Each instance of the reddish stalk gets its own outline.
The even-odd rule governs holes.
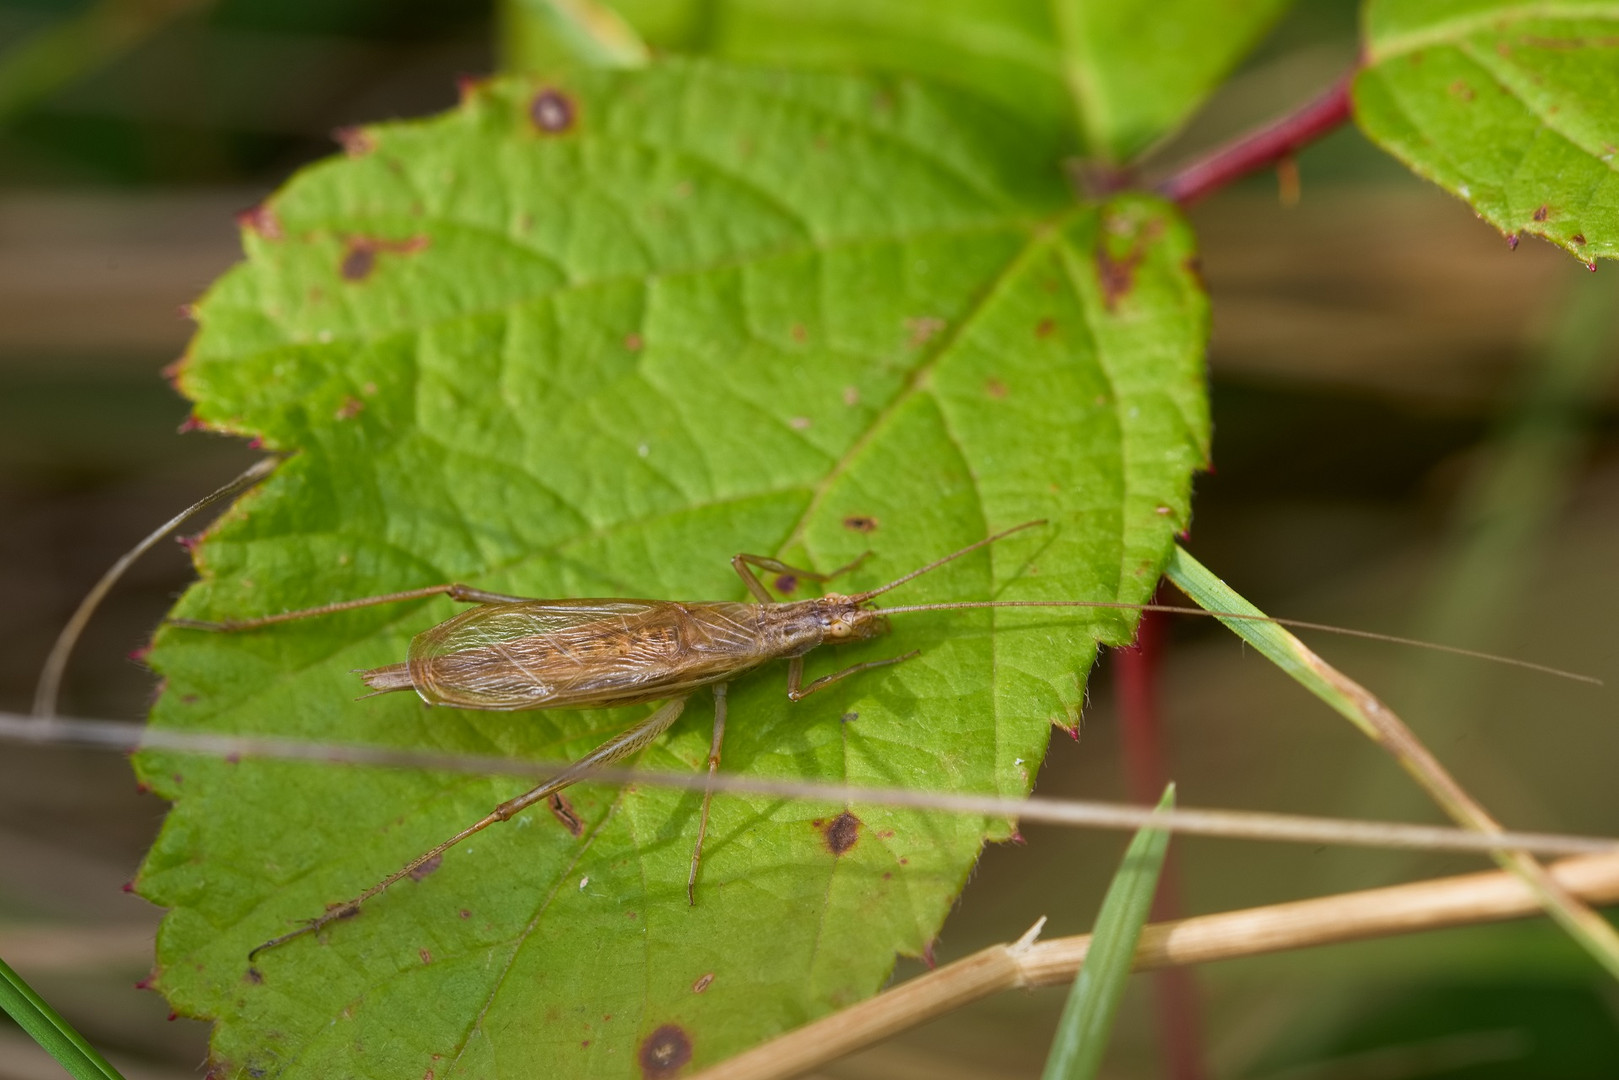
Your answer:
[[[1182,206],[1188,205],[1242,177],[1288,159],[1300,149],[1347,122],[1351,115],[1350,88],[1359,65],[1342,76],[1326,91],[1293,111],[1189,163],[1156,185],[1158,193]]]
[[[1139,623],[1135,647],[1116,652],[1121,744],[1129,797],[1133,802],[1151,804],[1160,797],[1168,781],[1157,687],[1166,641],[1167,615],[1157,612],[1146,612]],[[1199,998],[1192,971],[1186,967],[1164,968],[1152,974],[1156,1009],[1167,1076],[1174,1080],[1205,1080],[1208,1074],[1204,1061]],[[1151,913],[1153,921],[1181,919],[1180,888],[1175,845],[1171,845],[1163,866]]]

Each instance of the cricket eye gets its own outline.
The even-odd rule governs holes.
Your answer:
[[[828,628],[828,636],[835,638],[845,638],[850,636],[851,630],[850,625],[840,620],[832,622]]]

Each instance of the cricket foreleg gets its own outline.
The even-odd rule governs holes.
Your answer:
[[[762,603],[772,603],[772,597],[757,576],[757,570],[762,569],[768,572],[823,583],[831,580],[856,568],[872,554],[869,550],[851,562],[834,570],[824,573],[793,567],[772,558],[749,554],[736,554],[732,560],[733,568],[741,578],[751,594]]]
[[[789,662],[787,695],[793,701],[799,701],[813,693],[857,673],[904,662],[920,655],[919,649],[900,656],[860,663],[819,678],[805,686],[801,685],[803,676],[803,657],[795,657]]]
[[[695,884],[698,876],[701,854],[709,819],[710,807],[713,794],[713,783],[720,760],[727,709],[727,683],[716,683],[713,687],[715,715],[710,754],[708,758],[708,781],[705,787],[699,825],[699,831],[692,855],[688,880],[688,905],[695,905]]]
[[[184,619],[169,619],[167,625],[219,632],[234,632],[258,629],[265,626],[378,605],[423,599],[443,595],[460,602],[475,603],[498,603],[521,602],[527,598],[489,592],[461,584],[452,583],[381,595],[336,602],[315,607],[250,618],[215,621]]]
[[[543,784],[498,806],[481,820],[413,859],[398,870],[347,902],[335,906],[291,932],[272,939],[252,950],[248,958],[307,934],[317,933],[332,922],[355,915],[364,903],[440,857],[448,850],[491,825],[508,820],[524,809],[553,795],[585,778],[592,769],[609,765],[641,749],[662,733],[681,715],[686,699],[678,698],[666,702],[640,723],[607,741]]]

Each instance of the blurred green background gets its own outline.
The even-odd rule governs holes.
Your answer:
[[[1619,606],[1618,288],[1611,267],[1595,275],[1542,243],[1509,247],[1467,210],[1344,130],[1301,155],[1302,201],[1284,207],[1269,175],[1231,187],[1193,209],[1216,318],[1211,361],[1217,471],[1200,479],[1190,549],[1266,611],[1497,650],[1619,680],[1611,613]],[[104,568],[148,530],[255,458],[241,442],[179,430],[187,409],[158,373],[183,350],[190,328],[179,310],[238,256],[233,213],[254,204],[301,165],[335,151],[330,132],[351,123],[433,112],[456,102],[456,78],[496,66],[500,21],[488,5],[428,0],[0,0],[0,597],[0,708],[26,712],[40,663],[67,614]],[[1619,992],[1573,944],[1539,922],[1436,934],[1213,966],[1197,972],[1208,1075],[1229,1078],[1611,1077],[1619,1070]],[[0,952],[133,1079],[201,1075],[207,1029],[133,986],[147,971],[158,912],[121,891],[164,813],[115,755],[8,745],[0,750]],[[1614,693],[1381,645],[1324,639],[1319,650],[1386,698],[1486,805],[1513,827],[1619,834]],[[1217,626],[1173,626],[1163,676],[1168,763],[1183,804],[1429,821],[1440,819],[1382,754]],[[941,962],[1018,935],[1042,914],[1050,935],[1085,931],[1126,838],[1029,827],[1026,844],[989,850],[936,949]],[[1177,842],[1183,910],[1207,912],[1480,868],[1483,860],[1191,839]],[[1354,5],[1317,1],[1292,14],[1189,127],[1148,160],[1160,170],[1318,92],[1355,57]],[[1058,990],[996,998],[824,1070],[835,1077],[1012,1077],[1037,1075],[1062,999]],[[167,544],[136,567],[93,623],[67,676],[64,714],[134,719],[153,693],[152,678],[129,659],[191,575],[183,550]],[[1080,741],[1057,738],[1039,786],[1041,794],[1125,798],[1109,659],[1103,659]],[[1150,986],[1137,979],[1109,1057],[1110,1076],[1164,1076]],[[0,1026],[0,1080],[61,1075],[19,1031]]]

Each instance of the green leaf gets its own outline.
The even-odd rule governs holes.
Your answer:
[[[614,5],[654,46],[753,63],[878,71],[923,76],[961,86],[996,102],[1052,136],[1066,138],[1092,156],[1112,162],[1127,161],[1181,125],[1289,6],[1290,0],[1227,0],[1214,6],[1203,0],[1117,0],[1098,4],[1083,0],[805,0],[620,0]]]
[[[349,141],[362,154],[309,168],[249,219],[248,258],[208,293],[180,380],[202,420],[295,453],[198,550],[203,577],[177,608],[190,618],[252,615],[454,580],[517,595],[744,599],[727,558],[743,550],[823,569],[875,552],[842,588],[870,587],[1007,525],[1049,521],[904,587],[895,602],[989,597],[1147,599],[1187,514],[1190,475],[1205,459],[1208,425],[1201,364],[1207,314],[1187,228],[1170,206],[1143,196],[1073,204],[1055,146],[974,98],[906,82],[667,63],[644,70],[487,84],[444,118],[382,126]],[[146,752],[140,774],[175,804],[137,886],[171,911],[159,936],[160,985],[181,1012],[219,1018],[214,1052],[231,1067],[294,1076],[494,1075],[626,1076],[638,1060],[710,1062],[877,990],[899,953],[920,954],[934,937],[985,840],[1007,837],[1008,823],[877,807],[717,796],[694,908],[684,896],[699,794],[584,784],[568,792],[585,832],[577,840],[542,808],[476,837],[325,932],[246,960],[247,950],[369,885],[527,786],[507,779],[297,763],[211,761]],[[1027,792],[1053,724],[1074,725],[1098,642],[1129,641],[1134,620],[1120,612],[984,611],[897,615],[891,638],[810,656],[810,675],[920,648],[919,660],[852,678],[794,705],[774,664],[732,685],[723,769],[741,774],[1005,794]],[[402,660],[411,638],[457,610],[438,599],[223,635],[167,628],[150,659],[167,681],[152,722],[167,729],[241,732],[550,759],[580,755],[649,710],[501,713],[426,709],[405,694],[358,701],[355,670]],[[704,692],[640,763],[696,772],[708,756],[712,703]]]
[[[575,67],[637,68],[645,65],[650,57],[646,45],[616,11],[598,0],[504,0],[499,4],[503,68],[512,72],[549,72]]]
[[[48,1052],[76,1080],[121,1080],[120,1074],[62,1017],[47,1003],[4,961],[0,959],[0,1008],[42,1048]]]
[[[1043,1073],[1043,1080],[1086,1080],[1099,1074],[1117,1010],[1133,967],[1137,944],[1150,912],[1171,836],[1167,830],[1145,827],[1136,833],[1104,898],[1083,963],[1072,986]],[[1158,805],[1159,810],[1174,808],[1174,784],[1169,785]]]
[[[1466,200],[1480,215],[1513,239],[1523,232],[1544,237],[1594,267],[1595,259],[1619,257],[1619,11],[1611,3],[1579,0],[1552,5],[1526,0],[1373,0],[1366,12],[1367,67],[1355,80],[1354,101],[1358,121],[1367,134],[1418,173]]]

